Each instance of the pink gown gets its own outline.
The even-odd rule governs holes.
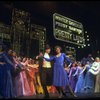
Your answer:
[[[15,93],[17,97],[20,96],[30,96],[31,95],[31,91],[29,85],[26,75],[25,71],[21,71],[15,78],[14,84],[15,88]],[[22,64],[24,65],[23,62]]]

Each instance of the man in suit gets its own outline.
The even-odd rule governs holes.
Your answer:
[[[52,84],[52,70],[51,63],[47,61],[40,57],[38,57],[39,61],[40,71],[39,69],[40,73],[40,78],[41,82],[44,92],[45,95],[44,98],[49,98],[49,94],[47,88],[47,86],[51,86]],[[50,46],[48,45],[46,45],[45,52],[43,56],[47,58],[50,58],[49,54],[51,50]]]

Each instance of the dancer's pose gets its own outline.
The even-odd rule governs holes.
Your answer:
[[[47,89],[47,85],[48,86],[52,85],[52,72],[51,63],[47,61],[44,59],[43,60],[41,63],[43,64],[40,64],[41,69],[40,76],[41,83],[44,91],[45,97],[43,98],[49,98],[49,94]],[[43,56],[49,59],[50,58],[49,54],[51,50],[48,44],[45,49],[45,52]]]
[[[5,49],[3,47],[4,44],[2,42],[0,45],[0,95],[4,97],[3,98],[7,99],[8,98],[14,98],[13,84],[12,79],[12,73],[14,70],[13,71],[14,67],[13,69],[14,65],[8,57],[7,53],[5,53]]]
[[[96,57],[95,61],[92,65],[92,66],[89,71],[89,72],[95,76],[96,76],[96,79],[94,91],[95,93],[99,93],[100,91],[100,58],[98,57]]]
[[[73,92],[69,84],[68,77],[66,72],[64,68],[64,59],[65,59],[69,62],[71,62],[69,58],[63,53],[61,53],[61,47],[57,46],[55,47],[56,55],[50,58],[44,57],[43,58],[47,61],[54,61],[53,77],[53,85],[56,86],[57,89],[60,95],[59,96],[60,99],[63,95],[64,94],[65,96],[64,90],[63,92],[63,87],[66,87],[66,85],[72,95],[75,96],[76,96]]]

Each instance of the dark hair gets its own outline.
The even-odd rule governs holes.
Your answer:
[[[55,46],[55,52],[58,47],[61,51],[63,49],[59,46]]]
[[[45,46],[45,50],[50,49],[51,49],[49,45],[48,44]]]

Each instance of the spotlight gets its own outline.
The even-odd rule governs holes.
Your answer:
[[[89,35],[86,36],[89,37]]]
[[[84,48],[84,46],[81,47]]]
[[[86,47],[85,43],[84,46],[85,47]]]
[[[77,47],[80,48],[80,46]]]
[[[87,31],[84,32],[87,33]]]
[[[89,39],[86,40],[89,41]]]
[[[76,42],[79,43],[79,41]]]

